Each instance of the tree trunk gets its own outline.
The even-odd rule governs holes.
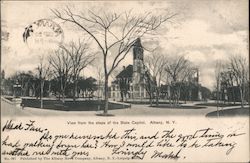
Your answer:
[[[121,93],[121,100],[123,103],[124,99],[124,92],[123,91],[119,92]]]
[[[63,89],[62,94],[62,102],[65,103],[65,91]]]
[[[63,87],[62,83],[63,85],[62,78],[61,76],[60,79],[60,87],[61,91],[60,89],[59,101],[61,99],[60,95],[62,95],[63,100],[64,98],[64,97],[63,93],[64,95],[63,91]]]
[[[187,102],[187,98],[188,98],[187,94],[185,94],[185,99],[184,103],[186,104]]]
[[[105,103],[104,110],[104,114],[107,114],[108,112],[108,94],[109,96],[108,87],[108,76],[109,75],[105,74],[105,83],[104,88],[105,86],[104,90],[105,88]]]
[[[171,88],[172,87],[168,86],[168,94],[169,102],[170,106],[172,106],[172,102],[171,97],[172,99],[171,94],[172,96],[171,92]]]
[[[42,89],[43,91],[42,84],[42,79],[40,75],[40,98],[39,96],[40,100],[41,102],[42,100]],[[41,106],[40,105],[40,107],[41,107]]]
[[[41,105],[40,107],[42,110],[43,106],[43,92],[44,82],[45,81],[41,80],[41,86],[40,97]]]
[[[100,99],[101,95],[101,83],[99,79],[98,86],[98,99]]]
[[[240,88],[240,93],[241,103],[241,107],[243,110],[244,106],[244,101],[243,92],[243,88]]]
[[[149,98],[150,106],[153,106],[152,95],[152,94],[151,90],[149,88],[150,91],[148,91]]]
[[[156,88],[156,106],[159,106],[159,88]]]
[[[77,82],[78,81],[74,80],[74,85],[73,98],[73,99],[74,104],[76,100],[77,88]]]
[[[49,91],[49,97],[51,94],[51,81],[49,81],[49,88],[48,93]]]
[[[217,109],[219,106],[219,82],[217,78],[217,84],[216,93],[216,97]],[[218,113],[218,108],[217,111]]]
[[[177,105],[179,105],[180,92],[180,87],[178,87],[177,94]]]
[[[236,102],[235,93],[233,86],[232,87],[232,92],[233,104],[237,103]]]
[[[188,97],[189,101],[191,101],[192,95],[192,91],[191,86],[189,86]]]
[[[152,106],[152,95],[150,95],[150,106]]]

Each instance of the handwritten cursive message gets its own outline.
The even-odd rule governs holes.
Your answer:
[[[4,160],[13,160],[17,159],[22,160],[84,160],[142,160],[146,159],[155,160],[170,160],[174,161],[183,160],[189,157],[195,157],[187,155],[190,150],[197,151],[210,151],[217,150],[222,151],[223,155],[227,156],[234,152],[238,148],[239,148],[237,140],[247,134],[239,130],[233,130],[229,132],[222,132],[211,127],[199,128],[188,131],[190,132],[177,130],[174,125],[165,125],[168,123],[176,123],[174,122],[153,122],[154,126],[150,132],[143,132],[141,127],[138,127],[138,125],[152,124],[152,121],[146,122],[127,122],[122,121],[116,122],[104,122],[67,122],[67,126],[69,127],[76,124],[81,125],[77,130],[69,130],[69,132],[61,132],[50,130],[48,125],[45,127],[39,125],[35,120],[19,121],[9,119],[4,122],[2,128],[2,149],[1,154]],[[108,128],[104,130],[100,130],[100,125],[104,125]],[[108,124],[121,124],[117,127]],[[99,125],[99,129],[95,130],[95,125]],[[92,124],[91,130],[88,129]],[[129,126],[124,125],[127,123]]]

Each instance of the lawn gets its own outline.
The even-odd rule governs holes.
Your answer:
[[[219,110],[218,114],[217,111],[214,111],[207,114],[206,117],[217,117],[219,115],[221,117],[226,117],[241,116],[249,116],[249,107],[244,107],[246,108],[236,108],[221,110]]]
[[[169,109],[205,109],[208,107],[202,106],[194,106],[180,105],[175,106],[168,104],[161,104],[158,106],[154,106],[156,105],[150,106],[154,108]]]
[[[195,105],[202,106],[210,106],[217,107],[218,104],[218,107],[222,107],[235,106],[240,106],[240,103],[232,104],[234,103],[217,103],[219,104],[215,103],[199,103],[201,104],[197,104]]]
[[[43,100],[43,109],[57,110],[64,111],[94,111],[103,110],[104,108],[104,101],[102,100],[93,100],[75,101],[77,102],[69,101],[65,101],[65,103],[59,100]],[[39,99],[23,99],[24,108],[25,107],[31,107],[40,109],[40,106],[41,104]],[[113,103],[109,102],[109,110],[119,109],[128,108],[128,105],[121,105],[123,104]]]
[[[149,98],[148,100],[131,100],[123,101],[123,102],[132,104],[136,104],[143,105],[150,104]],[[161,100],[157,103],[161,104],[170,104],[169,101],[165,101]],[[154,100],[153,102],[151,103],[155,105],[156,103]],[[179,102],[179,104],[184,104],[181,102]],[[121,100],[120,102],[122,102]]]

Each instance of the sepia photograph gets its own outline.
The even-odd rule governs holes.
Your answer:
[[[68,151],[71,159],[79,155],[90,156],[88,152],[80,154],[72,150],[79,148],[71,144],[61,144],[65,137],[52,135],[50,140],[47,127],[53,127],[55,132],[59,127],[51,125],[44,125],[45,120],[52,124],[66,125],[87,124],[86,130],[91,131],[91,122],[86,120],[104,120],[95,124],[100,129],[100,124],[116,124],[115,120],[119,119],[119,125],[127,124],[136,126],[153,128],[152,124],[159,125],[159,131],[163,124],[176,125],[177,130],[167,130],[168,136],[162,134],[161,138],[178,138],[170,135],[176,131],[186,132],[183,116],[193,125],[200,123],[195,118],[199,118],[206,123],[205,128],[198,128],[194,133],[192,138],[179,133],[179,139],[174,140],[177,144],[181,140],[194,140],[190,146],[195,148],[212,147],[231,147],[227,151],[227,156],[236,146],[236,140],[227,143],[222,140],[238,136],[244,136],[239,142],[245,142],[249,136],[249,88],[249,0],[163,0],[101,1],[20,1],[2,0],[1,5],[1,117],[8,121],[1,121],[2,135],[7,131],[35,131],[45,134],[40,139],[40,143],[44,140],[53,142],[52,145],[41,144],[41,148],[50,147],[48,151],[39,155],[53,155],[53,146],[58,142],[57,149],[68,147],[54,155],[67,156]],[[88,143],[82,144],[82,148],[113,148],[113,154],[124,155],[130,160],[136,159],[143,160],[147,152],[143,153],[144,148],[154,147],[154,142],[149,143],[151,138],[157,140],[160,133],[156,131],[153,135],[145,137],[146,142],[140,144],[141,149],[136,152],[126,153],[130,148],[134,149],[137,145],[128,144],[125,151],[116,152],[128,142],[120,140],[120,147],[108,144],[100,146],[96,144],[101,136],[95,139],[91,136]],[[11,161],[6,156],[26,156],[32,160],[31,156],[35,156],[35,160],[40,160],[38,153],[30,148],[38,145],[25,143],[22,149],[11,151],[5,150],[1,155],[6,157],[6,161]],[[170,161],[180,158],[185,160],[187,156],[181,156],[181,150],[167,154],[155,151],[151,148],[154,152],[150,157],[149,161],[155,158],[162,163],[167,157]],[[11,139],[6,135],[1,137],[2,147],[13,148],[20,142],[15,136]],[[132,129],[123,130],[125,135],[116,138],[136,140],[131,134],[137,131],[136,127]],[[116,139],[115,129],[124,128],[120,126],[104,131],[108,133],[103,139]],[[225,119],[229,120],[233,118],[244,119],[244,127],[232,127],[227,125],[242,125],[234,119],[235,123],[225,123]],[[249,158],[249,146],[239,147],[238,151],[244,149],[244,160]],[[166,141],[164,145],[159,141],[157,147],[174,147]],[[207,159],[213,161],[233,161],[218,157]],[[206,137],[207,144],[197,143],[198,139]],[[68,142],[81,138],[72,134]],[[219,137],[216,143],[208,145],[212,141],[211,137]],[[38,123],[47,129],[33,127]],[[20,119],[27,119],[27,122],[13,122]],[[78,121],[74,122],[74,118],[84,120],[88,123]],[[106,161],[111,160],[111,156],[106,158],[110,154],[105,154]],[[217,126],[218,132],[208,126]],[[72,130],[64,126],[61,131]],[[232,154],[238,162],[237,152]],[[74,130],[83,133],[76,125]],[[232,128],[232,132],[221,133]],[[103,160],[93,157],[92,161]],[[149,133],[153,134],[150,130],[145,129]],[[42,160],[47,161],[45,156]],[[138,140],[145,138],[141,136]]]
[[[187,1],[177,2],[169,1],[165,2],[161,1],[151,2],[146,1],[110,2],[91,2],[87,1],[79,2],[26,2],[10,1],[2,2],[1,37],[2,46],[1,54],[1,92],[2,116],[59,115],[111,115],[165,115],[192,115],[212,117],[221,116],[249,116],[249,110],[248,17],[247,1],[199,1],[195,0],[191,2]],[[106,9],[113,5],[112,10]],[[224,8],[226,2],[229,8]],[[135,9],[140,6],[140,10]]]

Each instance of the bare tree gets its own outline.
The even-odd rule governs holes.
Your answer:
[[[104,82],[103,81],[104,77],[104,73],[103,70],[102,65],[98,64],[94,67],[96,68],[96,72],[98,85],[97,93],[98,99],[101,97],[103,97],[102,94],[103,96],[102,92],[103,94],[102,86]]]
[[[78,82],[80,75],[80,74],[85,67],[92,63],[95,58],[95,55],[90,53],[91,52],[87,52],[88,48],[88,44],[79,40],[79,42],[78,43],[72,42],[70,42],[68,46],[62,46],[61,48],[66,52],[67,52],[70,58],[72,66],[72,68],[70,72],[70,75],[72,79],[74,85],[73,98],[73,99],[75,103],[75,98],[78,91]]]
[[[39,60],[39,64],[37,68],[38,74],[39,74],[40,84],[40,108],[43,108],[43,102],[44,86],[45,80],[48,79],[51,74],[50,71],[50,65],[45,63],[44,58],[43,56],[40,56]]]
[[[181,85],[184,81],[188,79],[191,74],[193,73],[191,64],[184,56],[180,56],[170,59],[169,60],[169,64],[167,64],[164,70],[166,71],[171,81],[171,85],[173,92],[170,98],[174,97],[173,98],[174,105],[175,104],[179,104],[180,93]]]
[[[145,62],[145,66],[149,69],[148,70],[152,76],[153,80],[154,80],[156,85],[155,84],[156,96],[156,103],[157,107],[159,105],[159,101],[160,89],[163,78],[164,73],[164,69],[167,64],[167,60],[166,56],[164,56],[160,50],[161,49],[155,49],[150,55],[146,56],[144,62]]]
[[[236,82],[235,78],[234,73],[232,70],[228,70],[230,71],[227,71],[227,77],[228,85],[231,89],[231,91],[233,103],[234,105],[236,102],[236,94],[235,90]]]
[[[147,67],[144,65],[145,74],[144,72],[143,74],[143,78],[145,81],[145,88],[149,96],[150,104],[151,107],[152,105],[153,102],[152,102],[154,95],[154,94],[156,91],[156,82],[155,77],[154,79]]]
[[[51,69],[55,78],[59,81],[60,85],[60,94],[61,96],[62,94],[63,104],[65,101],[65,91],[68,86],[71,79],[71,73],[73,66],[71,57],[67,51],[65,51],[65,49],[61,47],[57,50],[53,54],[49,56],[49,62],[51,66]],[[60,100],[60,95],[59,97]]]
[[[229,68],[234,76],[235,78],[236,83],[240,90],[241,108],[243,108],[244,107],[245,95],[247,81],[249,78],[249,70],[247,58],[244,57],[240,55],[236,55],[238,56],[232,56],[229,61]]]
[[[224,64],[223,66],[222,61],[217,61],[216,64],[215,69],[215,73],[216,85],[215,87],[216,91],[216,95],[217,111],[217,115],[218,113],[218,108],[219,102],[221,98],[220,97],[221,81],[221,73],[222,75]]]
[[[104,76],[105,76],[104,82],[105,88],[105,105],[104,114],[107,114],[108,110],[108,83],[110,75],[113,71],[126,56],[135,42],[137,38],[153,32],[164,22],[173,20],[171,19],[177,15],[175,14],[170,14],[166,16],[155,16],[151,13],[143,13],[143,15],[132,15],[131,11],[119,14],[115,13],[108,12],[96,13],[89,10],[87,14],[80,13],[76,13],[67,6],[65,9],[61,11],[55,9],[51,11],[59,18],[64,21],[71,23],[79,27],[93,39],[96,43],[102,53],[103,59]],[[114,57],[111,62],[112,63],[108,63],[108,58],[110,59],[111,50]],[[108,66],[110,64],[110,69]]]

